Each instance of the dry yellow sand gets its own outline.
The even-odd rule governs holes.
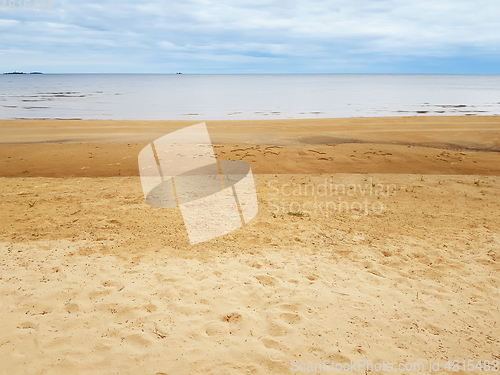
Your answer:
[[[249,122],[245,132],[235,130],[238,124],[211,124],[211,133],[219,158],[240,158],[253,164],[260,212],[249,224],[225,236],[190,246],[179,210],[150,207],[144,201],[135,164],[140,147],[162,133],[151,132],[152,139],[128,139],[56,144],[21,144],[39,136],[42,122],[0,122],[2,133],[18,144],[0,146],[2,214],[0,220],[0,321],[0,374],[293,374],[291,362],[305,363],[367,361],[374,363],[424,363],[424,373],[429,373],[429,361],[440,362],[440,373],[448,360],[500,360],[500,179],[497,136],[500,124],[497,118],[446,118],[434,119],[406,118],[422,138],[432,138],[430,145],[399,138],[397,119],[387,119],[391,133],[380,131],[376,143],[360,137],[366,127],[383,127],[383,120],[351,119],[318,121],[302,145],[292,137],[305,132],[291,122],[265,123],[252,134]],[[347,120],[358,143],[342,143],[338,134]],[[259,141],[263,129],[280,136],[272,139],[282,148],[265,148],[274,144]],[[333,184],[347,189],[324,197],[322,184]],[[53,121],[51,137],[57,137],[57,125],[62,124],[61,135],[67,131],[68,123]],[[149,123],[126,124],[131,133],[138,134]],[[99,121],[100,132],[112,134],[114,130]],[[436,123],[451,136],[436,136]],[[456,136],[470,120],[472,130]],[[83,125],[73,129],[74,134],[87,131]],[[339,212],[339,199],[350,208]],[[74,152],[69,158],[58,146]],[[29,135],[22,139],[23,126]]]

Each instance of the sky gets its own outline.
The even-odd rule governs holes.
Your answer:
[[[173,73],[178,72],[196,74],[403,73],[500,74],[500,2],[496,0],[308,0],[194,0],[162,1],[140,0],[85,0],[81,1],[59,0],[22,0],[24,6],[43,6],[52,10],[21,10],[19,0],[15,0],[15,8],[10,10],[8,0],[6,9],[0,9],[0,71],[41,71],[47,73]]]

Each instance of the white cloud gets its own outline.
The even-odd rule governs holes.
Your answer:
[[[246,43],[219,43],[200,45],[195,45],[187,44],[182,46],[166,41],[161,41],[157,44],[162,48],[174,51],[197,52],[213,52],[233,54],[242,53],[242,54],[254,52],[255,53],[275,55],[282,55],[290,53],[287,46],[278,44],[245,42]]]
[[[0,27],[4,27],[6,28],[19,25],[20,23],[20,21],[11,19],[0,19]]]
[[[27,50],[11,49],[0,49],[0,55],[7,55],[22,54],[20,55],[27,54],[31,54],[34,52],[32,51]]]
[[[352,66],[365,59],[365,67],[372,62],[414,58],[477,58],[483,56],[494,58],[500,51],[500,8],[494,0],[421,0],[413,2],[405,0],[321,0],[317,1],[293,0],[286,2],[274,0],[222,0],[152,1],[111,0],[76,2],[61,0],[55,3],[54,12],[16,11],[1,14],[0,29],[3,33],[0,48],[7,50],[15,48],[38,51],[46,64],[62,55],[69,59],[68,66],[72,66],[74,58],[84,66],[87,56],[101,54],[103,59],[121,61],[125,58],[136,63],[135,72],[160,68],[169,64],[181,64],[195,55],[202,66],[204,60],[225,62],[227,69],[239,69],[241,61],[252,61],[266,71],[266,64],[279,58],[290,67],[299,62],[302,67],[328,66],[328,60],[336,67],[340,61],[352,62]],[[0,69],[12,69],[8,58],[0,60]],[[475,56],[467,56],[464,51],[473,51]]]

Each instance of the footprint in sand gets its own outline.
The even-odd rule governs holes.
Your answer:
[[[237,312],[232,312],[232,313],[225,315],[221,317],[221,321],[210,321],[204,326],[206,334],[211,337],[217,337],[229,335],[234,333],[242,328],[243,320],[243,316]]]
[[[222,323],[224,322],[211,321],[205,325],[205,332],[208,336],[212,337],[216,337],[228,335],[230,334],[230,327],[226,324]]]
[[[276,152],[265,150],[264,153],[264,155],[270,154],[279,155],[280,153],[281,152]]]
[[[152,344],[153,343],[152,341],[146,334],[141,332],[142,333],[136,333],[126,336],[123,340],[124,343],[137,347],[141,347],[142,348]]]
[[[272,320],[270,320],[267,328],[268,328],[269,335],[273,336],[274,337],[287,335],[290,331],[290,329],[280,321],[279,322]]]
[[[257,275],[259,276],[255,276],[260,283],[265,286],[274,286],[278,284],[279,282],[280,281],[276,278],[272,276],[268,275]]]
[[[280,318],[285,322],[289,324],[296,324],[300,322],[301,320],[301,318],[299,314],[286,312],[280,314]]]
[[[80,309],[80,308],[79,304],[75,303],[70,303],[65,306],[65,310],[69,313],[77,313]]]
[[[270,338],[265,338],[265,337],[261,339],[261,341],[266,348],[271,349],[282,350],[287,349],[287,348],[277,341]]]
[[[310,149],[307,151],[313,152],[319,154],[324,154],[322,155],[327,154],[325,152],[321,152],[316,150]]]

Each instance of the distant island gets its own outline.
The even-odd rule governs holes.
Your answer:
[[[2,74],[9,75],[15,75],[32,74],[44,74],[41,72],[33,72],[29,73],[21,72],[13,71],[15,72],[7,72]]]

